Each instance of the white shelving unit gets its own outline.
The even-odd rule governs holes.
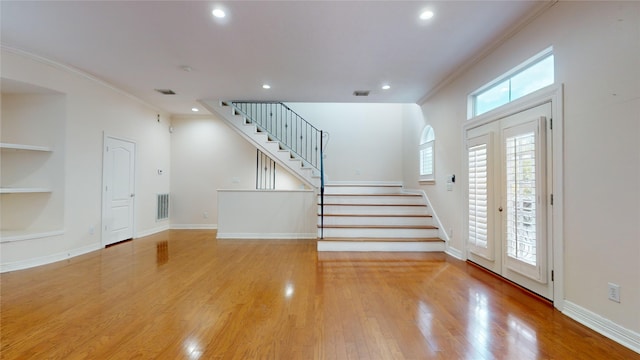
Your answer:
[[[48,188],[35,187],[31,188],[31,187],[27,188],[7,187],[4,187],[0,188],[0,194],[9,194],[30,193],[48,193],[52,192],[52,190]]]
[[[44,146],[38,146],[22,144],[0,143],[0,149],[3,151],[35,151],[48,152],[52,152],[52,148]]]
[[[17,152],[21,151],[36,152],[52,152],[52,148],[44,146],[39,146],[24,144],[0,143],[0,150],[4,153]],[[53,191],[50,188],[42,187],[0,187],[0,194],[9,194],[32,193],[49,193]]]
[[[2,264],[22,261],[30,257],[28,246],[23,243],[32,241],[39,246],[49,241],[55,241],[64,235],[64,145],[65,99],[63,94],[43,88],[37,88],[28,84],[22,84],[22,89],[34,88],[33,92],[23,91],[12,92],[12,82],[1,79],[3,85],[2,92],[2,115],[0,149],[1,161],[0,184],[0,196],[2,203],[0,222],[0,240],[2,255]],[[22,244],[7,244],[19,242]]]

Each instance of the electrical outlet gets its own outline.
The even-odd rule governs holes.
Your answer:
[[[207,211],[205,211],[204,213],[203,211],[203,215],[202,213],[204,219],[207,219],[208,217],[209,216]]]
[[[608,299],[612,301],[620,303],[620,286],[616,284],[612,283],[608,283]]]

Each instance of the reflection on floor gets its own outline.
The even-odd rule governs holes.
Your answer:
[[[639,355],[570,320],[548,304],[479,269],[440,253],[317,253],[314,240],[216,240],[214,230],[173,230],[121,244],[59,263],[1,275],[2,359],[50,358],[125,359],[133,358],[194,359],[547,359],[638,359]]]

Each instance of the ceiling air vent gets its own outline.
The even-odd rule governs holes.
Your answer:
[[[357,90],[353,92],[354,97],[355,96],[369,96],[370,90]]]
[[[154,90],[164,95],[174,95],[176,94],[173,90],[169,89],[156,89]]]

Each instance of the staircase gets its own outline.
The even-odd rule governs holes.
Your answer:
[[[324,203],[324,217],[320,217],[320,205],[318,211],[318,251],[445,251],[445,242],[438,237],[439,229],[435,226],[432,214],[420,194],[404,193],[400,185],[380,185],[350,184],[346,185],[326,184],[325,188]]]
[[[219,101],[201,101],[202,105],[214,114],[218,114],[223,119],[238,133],[281,166],[286,169],[304,183],[311,188],[320,188],[321,184],[322,148],[323,132],[315,128],[283,104],[276,102],[241,102]]]
[[[328,139],[328,134],[317,129],[281,102],[200,101],[211,113],[217,114],[244,138],[311,188],[318,190],[318,251],[412,251],[416,252],[435,251],[440,252],[445,250],[445,243],[439,236],[439,230],[435,225],[431,212],[421,195],[403,192],[401,185],[340,184],[326,185],[324,181],[323,151]]]

